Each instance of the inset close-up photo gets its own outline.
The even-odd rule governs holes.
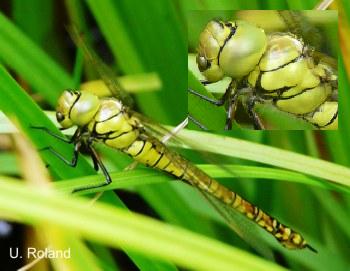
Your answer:
[[[338,11],[328,11],[312,10],[306,11],[274,10],[254,10],[226,11],[193,11],[188,14],[188,39],[189,45],[188,65],[190,73],[188,93],[188,110],[191,121],[201,129],[217,130],[220,122],[221,130],[231,130],[234,126],[250,129],[292,130],[315,129],[338,130],[338,64],[337,60],[338,50]],[[211,114],[218,114],[219,122],[212,118],[205,118]],[[221,107],[219,110],[213,107]]]

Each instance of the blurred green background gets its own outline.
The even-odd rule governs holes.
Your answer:
[[[9,117],[18,121],[20,127],[38,149],[51,144],[57,147],[69,158],[72,148],[30,130],[29,125],[42,125],[54,129],[40,109],[53,111],[58,97],[64,88],[76,88],[80,82],[96,77],[96,73],[89,63],[83,67],[82,55],[78,53],[65,28],[73,23],[80,29],[102,58],[121,76],[157,73],[162,84],[160,88],[144,91],[142,82],[135,97],[136,101],[136,110],[163,124],[176,125],[187,116],[187,53],[195,48],[196,41],[190,37],[188,51],[187,26],[190,32],[198,32],[202,22],[187,22],[190,11],[218,11],[273,9],[309,10],[316,6],[317,0],[291,1],[276,0],[260,1],[209,0],[119,1],[106,0],[100,1],[87,0],[83,1],[72,0],[62,1],[39,0],[31,1],[14,0],[0,2],[0,62],[25,91],[16,90],[4,71],[0,78],[0,109]],[[254,178],[220,179],[224,183],[270,213],[303,232],[320,251],[318,255],[299,252],[288,252],[278,248],[273,258],[266,259],[290,270],[347,270],[349,263],[350,218],[347,211],[350,207],[350,198],[346,192],[335,192],[332,187],[320,188],[307,184],[298,184],[281,180],[262,180],[257,173]],[[350,166],[350,124],[346,119],[349,114],[349,88],[350,56],[349,33],[350,5],[348,1],[334,1],[330,8],[339,12],[339,52],[335,36],[329,36],[331,46],[322,46],[338,57],[339,77],[339,101],[340,111],[338,131],[260,131],[236,130],[217,134],[272,146],[323,159],[348,167]],[[259,255],[222,224],[215,221],[207,210],[198,211],[193,205],[202,204],[201,200],[194,200],[193,192],[175,182],[131,187],[117,193],[130,209],[140,212],[208,236],[254,254]],[[76,262],[87,268],[92,260],[103,270],[175,270],[179,268],[160,255],[149,256],[148,251],[113,250],[89,241],[87,246],[82,246],[81,255],[76,256]],[[0,125],[0,175],[24,178],[9,129]],[[13,234],[1,243],[1,262],[5,270],[12,270],[23,265],[24,261],[14,261],[8,258],[8,246],[16,244],[25,247],[37,244],[28,228],[14,223]],[[55,181],[94,174],[92,167],[83,158],[76,169],[68,168],[47,153],[41,153],[45,163],[50,165],[49,169]],[[111,172],[122,169],[131,161],[113,150],[100,146],[99,151]],[[209,159],[214,162],[252,166],[263,166],[259,163],[229,158],[216,154]],[[208,163],[198,152],[179,150],[196,163]],[[105,193],[103,201],[114,206],[118,203],[113,193]],[[51,270],[47,263],[40,266],[39,270]],[[191,250],[185,252],[191,260]],[[203,260],[213,260],[218,259],[214,256]],[[208,112],[207,118],[216,113]],[[56,265],[54,270],[63,270]]]

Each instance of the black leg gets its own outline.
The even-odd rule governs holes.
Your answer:
[[[316,253],[318,253],[318,251],[314,248],[308,244],[306,244],[305,248],[307,248],[313,252]]]
[[[208,128],[205,126],[199,121],[192,116],[193,115],[188,114],[188,119],[191,121],[197,126],[201,129],[205,131],[208,131]]]
[[[232,85],[234,81],[232,79],[231,81],[225,92],[221,98],[217,100],[215,99],[210,98],[189,88],[188,87],[188,92],[204,100],[217,106],[221,106],[224,105],[228,97],[230,97],[230,96],[232,92]],[[205,85],[209,84],[211,82],[205,81],[201,81],[202,84]]]
[[[218,100],[210,98],[204,95],[193,90],[188,88],[188,92],[191,94],[196,96],[208,102],[217,106],[222,106],[225,102],[226,99],[224,99],[225,94],[219,99]]]
[[[256,98],[253,96],[249,98],[248,103],[248,113],[250,117],[253,121],[254,129],[256,130],[260,130],[264,129],[264,126],[261,121],[259,117],[255,111],[254,110],[255,103],[257,102]]]
[[[230,85],[229,86],[230,90],[228,99],[229,101],[228,108],[226,113],[227,113],[225,128],[225,130],[231,130],[232,128],[232,124],[237,105],[237,99],[240,94],[240,90],[237,90],[237,85],[235,81],[231,81]]]
[[[94,155],[91,155],[92,160],[93,162],[94,168],[97,172],[99,170],[99,166],[98,161]]]
[[[67,159],[61,154],[51,147],[50,146],[48,147],[42,148],[41,151],[46,150],[50,151],[50,152],[62,161],[67,165],[72,167],[76,167],[78,161],[79,151],[79,150],[81,146],[81,142],[77,142],[74,146],[74,151],[72,159],[70,160]]]
[[[75,139],[79,137],[81,132],[80,129],[77,129],[74,134],[71,138],[66,138],[66,137],[55,133],[45,127],[39,126],[30,126],[30,128],[35,129],[41,130],[54,137],[64,142],[68,143],[72,143],[76,140]]]
[[[96,162],[98,166],[102,171],[105,177],[105,182],[103,183],[92,185],[76,188],[72,191],[72,193],[98,188],[108,185],[112,182],[112,180],[108,172],[103,163],[94,149],[89,145],[88,146],[87,146],[94,163]]]

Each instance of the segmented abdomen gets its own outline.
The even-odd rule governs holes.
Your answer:
[[[170,150],[162,143],[144,132],[139,120],[126,112],[120,102],[114,99],[106,99],[101,102],[100,109],[96,114],[93,121],[88,125],[89,131],[94,138],[102,141],[107,145],[116,149],[123,151],[137,161],[141,163],[168,173],[206,192],[213,196],[221,202],[243,214],[263,228],[277,239],[281,243],[286,247],[291,248],[303,248],[308,246],[302,236],[281,223],[241,197],[220,184],[198,168],[177,153]]]
[[[294,249],[301,248],[308,246],[302,236],[288,227],[282,224],[272,217],[260,209],[244,199],[234,192],[220,184],[180,155],[169,150],[160,142],[155,139],[146,137],[142,140],[137,140],[128,147],[124,151],[134,158],[136,161],[169,173],[174,176],[185,181],[190,184],[212,195],[223,203],[243,214],[263,228],[272,235],[283,245],[288,248]]]

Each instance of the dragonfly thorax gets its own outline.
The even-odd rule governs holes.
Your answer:
[[[83,126],[89,123],[94,116],[98,110],[100,106],[100,102],[99,98],[95,95],[85,92],[65,90],[60,97],[58,101],[56,112],[56,116],[57,120],[63,128],[68,128],[75,125],[79,126]]]

